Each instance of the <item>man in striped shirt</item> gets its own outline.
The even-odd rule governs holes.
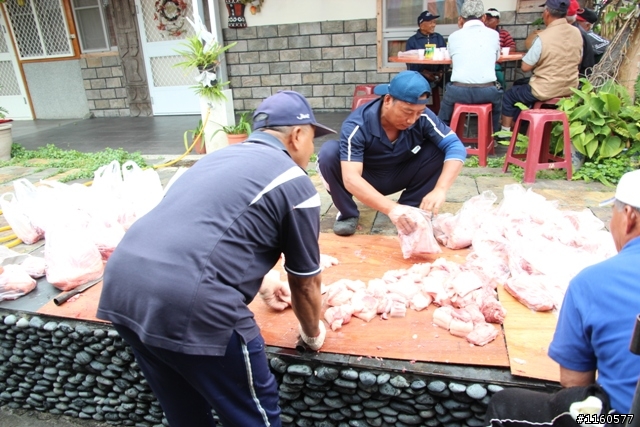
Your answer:
[[[500,19],[500,12],[494,8],[489,8],[485,14],[483,19],[486,26],[497,31],[499,35],[500,48],[510,47],[510,52],[515,52],[516,48],[516,44],[509,32],[499,27]],[[506,82],[503,70],[500,64],[496,63],[495,67],[496,75],[498,81],[502,87],[503,90],[506,90]]]

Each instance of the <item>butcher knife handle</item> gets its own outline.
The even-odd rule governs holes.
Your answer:
[[[100,278],[79,286],[70,291],[62,293],[57,296],[53,300],[56,306],[59,306],[65,302],[72,297],[78,294],[83,292],[103,280],[101,276]]]

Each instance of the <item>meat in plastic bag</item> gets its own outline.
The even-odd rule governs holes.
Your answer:
[[[403,255],[405,259],[411,258],[413,256],[426,254],[441,253],[442,251],[433,233],[433,229],[430,218],[431,213],[412,207],[407,207],[403,214],[410,216],[411,220],[415,223],[415,227],[414,231],[404,235],[399,229],[398,234]],[[391,212],[390,217],[394,225],[397,220],[391,217],[393,212]]]
[[[104,269],[102,257],[98,249],[94,244],[87,231],[86,227],[67,225],[58,225],[47,231],[45,246],[45,258],[47,266],[46,280],[61,291],[69,291],[83,284],[101,277]]]
[[[19,264],[27,274],[31,277],[35,279],[45,276],[46,272],[46,262],[44,258],[36,256],[28,255],[26,259]]]
[[[14,193],[9,192],[3,194],[0,198],[0,204],[3,214],[9,225],[18,238],[26,244],[33,244],[42,238],[44,233],[41,229],[33,225],[28,215],[28,210],[25,205],[20,203]]]
[[[36,286],[36,281],[27,274],[21,266],[13,264],[10,264],[0,268],[0,301],[5,300],[14,300],[32,291]]]
[[[466,201],[458,212],[454,215],[446,213],[436,216],[433,221],[434,234],[439,242],[452,249],[460,249],[465,248],[471,245],[474,235],[480,228],[486,216],[490,214],[494,203],[498,198],[492,191],[485,191],[481,194],[473,197]]]

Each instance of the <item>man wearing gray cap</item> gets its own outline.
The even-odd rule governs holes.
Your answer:
[[[213,427],[212,407],[225,426],[281,426],[277,382],[269,367],[260,330],[248,305],[258,292],[272,309],[285,309],[273,297],[289,295],[289,289],[262,291],[263,278],[284,253],[292,308],[299,322],[296,328],[307,345],[315,351],[322,346],[326,334],[321,316],[319,232],[320,198],[305,169],[314,150],[313,137],[335,132],[317,122],[307,100],[297,92],[282,91],[264,100],[256,109],[253,118],[254,131],[244,143],[230,146],[207,155],[176,180],[160,203],[131,227],[108,261],[97,316],[112,322],[119,334],[131,347],[148,383],[159,401],[170,425],[177,427]]]
[[[502,104],[502,130],[509,131],[520,110],[516,105],[519,102],[530,106],[537,101],[543,101],[556,97],[563,97],[572,95],[571,87],[578,88],[578,68],[581,62],[583,42],[580,31],[568,23],[566,17],[570,0],[546,0],[542,16],[546,29],[538,33],[531,47],[523,59],[521,67],[523,72],[534,72],[528,84],[516,85],[504,93]]]
[[[481,22],[484,14],[484,6],[481,0],[466,0],[462,6],[458,20],[458,25],[461,29],[456,31],[449,36],[449,49],[453,66],[451,82],[448,86],[442,101],[438,117],[446,123],[450,123],[455,103],[468,104],[492,103],[493,132],[498,132],[500,124],[502,90],[497,87],[496,80],[495,64],[500,54],[499,33],[487,27]]]
[[[597,425],[605,422],[593,422],[600,417],[574,418],[578,407],[588,405],[583,401],[591,396],[600,400],[602,408],[594,414],[603,414],[607,425],[626,424],[619,415],[609,416],[609,408],[620,414],[629,414],[640,370],[637,356],[628,350],[633,331],[640,308],[640,283],[638,269],[640,261],[640,169],[622,175],[613,198],[606,201],[601,205],[614,203],[609,228],[618,254],[597,264],[587,267],[572,279],[567,289],[559,315],[554,337],[548,349],[549,357],[560,365],[560,382],[564,389],[552,395],[523,389],[506,389],[494,395],[487,410],[485,424],[495,427],[545,425],[561,426],[586,424]]]

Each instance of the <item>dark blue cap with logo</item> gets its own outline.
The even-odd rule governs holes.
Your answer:
[[[416,20],[419,26],[422,22],[429,21],[439,18],[441,16],[432,14],[428,11],[423,11]]]
[[[413,104],[425,104],[429,101],[426,99],[419,99],[422,95],[431,93],[431,89],[429,84],[425,78],[419,73],[415,71],[402,71],[393,78],[389,84],[385,84],[377,85],[374,89],[374,93],[378,95],[383,95],[390,94],[393,98]]]
[[[253,116],[253,130],[271,127],[304,125],[308,124],[314,126],[315,130],[315,137],[326,135],[332,133],[336,133],[336,131],[317,123],[310,105],[304,96],[294,91],[280,91],[275,94],[265,99],[255,110]]]
[[[557,10],[561,12],[565,12],[569,9],[570,1],[568,0],[548,0],[543,4],[542,3],[541,8],[545,6],[549,8]]]

